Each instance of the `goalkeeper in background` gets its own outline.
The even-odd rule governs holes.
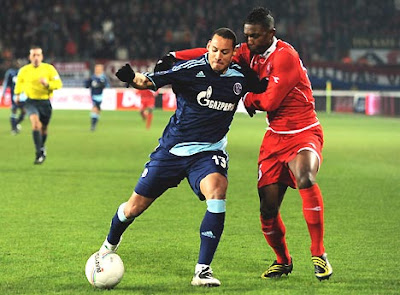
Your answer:
[[[62,87],[62,82],[56,69],[51,64],[43,63],[43,53],[41,48],[37,46],[31,47],[29,56],[30,64],[23,66],[18,73],[17,80],[15,87],[15,100],[18,105],[21,93],[24,92],[27,97],[25,107],[31,123],[32,129],[32,135],[36,153],[34,164],[42,164],[46,158],[46,151],[45,147],[48,131],[48,127],[52,113],[52,108],[50,100],[53,94],[53,91]]]

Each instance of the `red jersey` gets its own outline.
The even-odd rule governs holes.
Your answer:
[[[155,97],[152,90],[140,90],[141,102],[141,109],[152,108],[154,108],[155,102]]]
[[[260,94],[248,93],[245,98],[245,105],[254,107],[259,110],[267,111],[267,117],[269,125],[269,129],[274,132],[286,134],[297,133],[315,126],[320,125],[315,112],[315,100],[312,94],[311,84],[305,68],[302,63],[296,50],[289,44],[274,37],[274,42],[263,54],[251,55],[250,51],[246,43],[239,44],[233,61],[243,65],[249,65],[258,75],[260,79],[264,78],[268,78],[269,82],[267,90]],[[207,50],[203,48],[192,49],[175,52],[175,57],[178,59],[187,60],[204,54]]]
[[[257,109],[267,111],[267,116],[269,124],[269,129],[274,132],[286,134],[293,133],[297,133],[315,126],[320,125],[315,112],[315,100],[312,94],[312,90],[310,81],[307,75],[307,71],[303,65],[298,54],[290,44],[274,38],[273,44],[262,54],[251,56],[250,51],[245,43],[241,44],[236,55],[238,59],[238,63],[244,63],[249,64],[251,68],[257,72],[260,78],[269,78],[268,86],[266,91],[260,94],[248,93],[245,98],[245,105],[254,107]]]

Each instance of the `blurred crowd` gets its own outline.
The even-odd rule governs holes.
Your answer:
[[[219,27],[229,27],[235,30],[241,42],[243,39],[243,20],[253,7],[263,5],[271,10],[276,20],[277,36],[293,45],[299,52],[304,62],[313,61],[340,61],[348,52],[352,37],[356,35],[369,36],[373,35],[400,36],[400,0],[313,0],[301,1],[295,0],[263,1],[241,0],[222,1],[206,0],[143,0],[125,1],[103,0],[2,0],[0,12],[0,64],[9,59],[26,57],[31,43],[42,46],[47,60],[69,61],[95,59],[156,59],[171,50],[205,46],[213,30]]]

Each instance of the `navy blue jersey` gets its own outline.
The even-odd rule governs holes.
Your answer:
[[[16,105],[15,102],[15,94],[14,92],[18,74],[19,69],[11,68],[10,69],[6,71],[5,76],[3,83],[3,90],[1,96],[2,97],[5,95],[7,88],[10,88],[10,93],[12,102],[12,106]],[[22,103],[23,102],[27,99],[26,95],[22,92],[19,97],[19,101]]]
[[[110,87],[109,86],[109,82],[107,78],[104,74],[102,74],[98,76],[96,75],[92,75],[89,79],[85,81],[85,87],[91,89],[91,94],[92,96],[101,95],[103,92],[104,88]]]
[[[208,53],[196,59],[183,62],[178,64],[168,71],[152,73],[147,75],[157,89],[170,83],[177,99],[177,110],[170,120],[159,140],[160,145],[172,153],[179,156],[185,156],[208,150],[223,150],[226,144],[226,135],[229,129],[240,99],[247,91],[246,79],[240,66],[232,63],[224,74],[219,74],[213,71],[208,61]]]
[[[14,90],[18,72],[19,70],[17,69],[11,68],[6,71],[3,83],[3,91],[2,95],[3,97],[7,88],[10,88],[11,93],[11,97],[15,96],[14,95]]]

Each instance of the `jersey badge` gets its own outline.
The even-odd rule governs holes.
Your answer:
[[[242,85],[239,83],[235,83],[233,87],[233,92],[237,95],[241,94],[242,90]]]
[[[279,77],[273,76],[271,76],[275,83],[278,84],[279,80]]]

